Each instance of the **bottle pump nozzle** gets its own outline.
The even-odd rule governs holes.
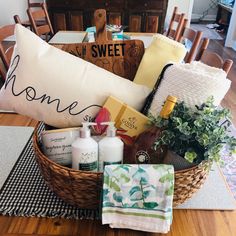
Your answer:
[[[91,132],[89,128],[89,126],[96,125],[97,125],[97,123],[91,122],[82,122],[82,128],[80,130],[80,137],[83,138],[87,138],[91,136]]]
[[[108,125],[107,130],[106,128],[106,133],[107,137],[115,137],[116,135],[116,131],[115,122],[101,122],[101,125]]]

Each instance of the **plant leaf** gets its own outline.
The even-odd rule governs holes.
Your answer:
[[[103,189],[103,194],[106,195],[109,193],[109,189]]]
[[[116,191],[113,195],[113,199],[117,202],[122,202],[123,198],[121,194],[117,194]]]
[[[158,206],[157,202],[144,202],[143,204],[145,208],[152,209],[153,209]]]
[[[132,201],[136,201],[143,200],[142,192],[141,191],[137,191],[135,192],[130,196],[130,200]]]
[[[140,184],[144,185],[148,184],[148,180],[144,177],[141,177]]]
[[[134,186],[134,188],[133,186],[131,190],[130,188],[129,194],[130,196],[134,194],[135,192],[140,191],[141,191],[141,190],[140,186]]]
[[[138,203],[134,203],[132,206],[132,208],[139,208],[139,204]]]
[[[120,175],[120,177],[126,182],[124,183],[128,183],[130,180],[130,178],[123,174]]]
[[[159,179],[159,182],[163,183],[167,181],[169,182],[173,181],[174,177],[173,174],[167,173],[169,174],[167,174],[163,176]]]
[[[110,181],[110,187],[116,191],[116,192],[120,192],[121,189],[120,188],[114,181]]]
[[[115,206],[114,203],[110,202],[103,202],[103,207],[111,207]]]
[[[121,169],[126,170],[128,172],[129,172],[129,168],[130,166],[126,164],[127,165],[120,165],[116,167],[113,171],[114,172],[115,172]]]
[[[109,182],[110,182],[109,176],[104,175],[104,176],[103,180],[105,184],[109,186]]]
[[[150,195],[150,191],[147,190],[143,192],[144,199],[145,198],[146,198]]]
[[[165,195],[169,196],[173,195],[174,191],[174,188],[173,184],[170,188],[165,191]]]

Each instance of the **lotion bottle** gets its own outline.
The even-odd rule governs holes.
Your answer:
[[[116,129],[114,125],[114,122],[102,122],[101,125],[108,125],[106,132],[106,137],[105,137],[99,141],[98,146],[99,144],[99,171],[103,172],[105,164],[106,165],[113,164],[121,164],[123,160],[123,156],[124,144],[116,135]]]
[[[98,169],[98,143],[92,138],[91,137],[91,133],[89,127],[89,126],[94,125],[97,123],[87,122],[86,123],[82,123],[82,127],[80,130],[80,137],[75,140],[72,144],[72,168],[77,170],[90,171],[97,171]]]

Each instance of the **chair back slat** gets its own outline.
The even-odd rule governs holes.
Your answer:
[[[228,74],[233,64],[233,60],[230,59],[226,59],[223,64],[222,68],[226,73],[227,74]]]
[[[42,9],[35,11],[31,11],[32,17],[35,19],[33,20],[41,19],[45,18],[45,13],[43,9]]]
[[[207,48],[209,44],[209,40],[210,41],[208,38],[204,38],[202,41],[201,46],[200,46],[195,58],[196,61],[199,61],[201,58],[204,52]]]
[[[218,54],[214,52],[207,50],[208,45],[209,43],[209,39],[205,38],[204,38],[201,45],[196,57],[195,60],[200,61],[210,66],[222,69],[228,74],[233,64],[233,61],[230,59],[225,59],[225,60]]]
[[[50,27],[48,25],[45,25],[37,27],[37,31],[39,35],[43,35],[49,33],[50,31]]]
[[[176,31],[172,29],[169,31],[168,37],[174,39],[175,33]]]
[[[40,8],[42,3],[42,1],[37,2],[33,1],[33,2],[30,0],[28,0],[28,8],[38,8],[36,7]]]
[[[14,44],[13,42],[3,41],[9,37],[14,35],[15,24],[11,24],[13,25],[7,25],[0,27],[0,57],[2,62],[0,66],[0,71],[1,75],[5,81],[6,71],[9,69],[11,57],[13,52],[15,42]]]
[[[178,40],[181,34],[184,24],[184,19],[185,15],[184,13],[180,14],[176,12],[178,12],[178,7],[174,7],[173,13],[170,22],[169,27],[167,31],[166,36],[171,38],[175,40]]]
[[[198,48],[201,41],[201,40],[203,33],[202,31],[196,31],[188,27],[188,19],[184,19],[183,26],[181,33],[178,39],[176,40],[179,42],[187,44],[188,48],[188,51],[184,59],[185,63],[189,63],[194,60]]]
[[[202,31],[197,31],[194,38],[193,37],[193,41],[192,39],[191,41],[192,37],[190,37],[191,39],[189,40],[193,43],[192,44],[190,51],[187,54],[185,58],[185,62],[188,63],[192,62],[193,61],[195,56],[197,52],[197,50],[201,41],[201,40],[203,33]],[[188,38],[187,35],[186,38]]]
[[[54,35],[54,31],[52,27],[50,19],[47,11],[46,4],[44,3],[41,4],[41,9],[37,10],[34,11],[30,8],[27,9],[27,13],[33,29],[35,33],[39,36],[45,35],[44,34],[49,35],[52,37]],[[40,24],[37,23],[40,22]]]

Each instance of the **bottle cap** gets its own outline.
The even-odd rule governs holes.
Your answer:
[[[169,119],[168,118],[173,110],[174,107],[177,101],[177,98],[173,96],[169,95],[168,95],[164,104],[160,112],[160,116],[165,119]]]
[[[106,130],[106,136],[109,137],[115,137],[116,135],[116,128],[114,124],[116,123],[114,122],[102,122],[101,125],[108,125],[107,129]]]
[[[82,127],[80,129],[80,137],[83,138],[87,138],[91,136],[91,132],[89,128],[89,126],[93,125],[97,125],[97,123],[91,122],[82,122]]]
[[[177,97],[176,97],[169,95],[168,94],[167,100],[172,102],[175,103],[177,102]]]

